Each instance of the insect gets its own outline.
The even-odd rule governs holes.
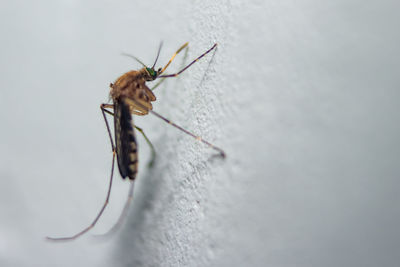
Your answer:
[[[136,177],[138,170],[138,153],[134,128],[142,134],[146,141],[150,146],[152,154],[149,166],[153,164],[155,156],[155,151],[153,146],[142,129],[133,123],[132,114],[142,116],[151,113],[176,128],[217,151],[221,157],[225,158],[225,152],[220,148],[216,146],[187,130],[181,127],[153,110],[152,103],[157,99],[152,91],[166,78],[176,77],[186,70],[196,62],[217,47],[216,43],[209,49],[198,57],[185,67],[176,73],[172,74],[163,74],[178,53],[188,46],[188,42],[181,46],[173,55],[165,66],[156,70],[155,68],[162,46],[161,42],[153,67],[148,67],[137,58],[129,55],[141,64],[143,68],[136,70],[129,71],[118,78],[114,83],[110,84],[110,96],[112,100],[113,104],[101,104],[100,107],[106,126],[111,145],[113,155],[108,189],[105,202],[97,215],[91,224],[75,235],[64,237],[47,237],[48,240],[57,241],[66,241],[75,239],[81,236],[94,227],[104,211],[108,203],[111,191],[114,169],[115,157],[117,158],[118,168],[123,179],[127,178],[131,181],[131,185],[127,201],[120,217],[118,221],[111,230],[115,229],[121,222],[126,213],[133,196],[133,183]],[[115,146],[113,139],[106,114],[108,114],[114,117],[114,132]],[[145,83],[153,81],[159,78],[163,78],[151,90]]]

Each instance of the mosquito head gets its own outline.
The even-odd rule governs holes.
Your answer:
[[[157,70],[156,70],[152,67],[153,68],[146,67],[146,70],[149,75],[148,76],[148,80],[151,81],[156,79],[161,73],[161,68],[160,68]]]

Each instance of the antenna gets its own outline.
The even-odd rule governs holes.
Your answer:
[[[152,67],[153,70],[155,66],[159,57],[160,53],[163,43],[161,40],[159,47],[155,61]]]
[[[126,53],[121,53],[121,55],[126,56],[132,58],[138,62],[144,67],[147,67],[143,62],[134,56]]]

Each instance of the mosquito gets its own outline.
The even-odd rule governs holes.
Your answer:
[[[133,198],[133,186],[138,170],[138,151],[134,128],[141,133],[151,149],[152,155],[148,166],[152,166],[156,155],[154,147],[142,129],[133,123],[132,114],[140,116],[146,115],[150,113],[209,147],[217,151],[222,158],[225,158],[225,152],[220,148],[176,124],[153,110],[152,102],[156,101],[156,98],[152,91],[166,78],[176,77],[186,70],[196,62],[209,53],[217,47],[217,43],[186,66],[179,71],[173,74],[163,74],[173,60],[182,50],[188,46],[188,43],[183,44],[173,55],[165,66],[156,70],[155,66],[159,57],[162,46],[162,42],[159,47],[155,61],[152,67],[148,67],[137,58],[130,55],[126,55],[133,58],[143,66],[142,69],[129,71],[118,78],[115,82],[110,84],[110,96],[112,104],[102,103],[100,107],[106,126],[112,149],[112,158],[111,171],[106,199],[97,215],[90,225],[74,235],[63,237],[47,237],[48,240],[57,241],[64,241],[73,240],[83,235],[95,226],[103,213],[109,201],[113,179],[115,158],[117,158],[118,168],[122,179],[129,178],[131,185],[126,203],[118,221],[109,232],[115,230],[121,223],[127,212],[129,205]],[[115,145],[114,143],[107,117],[107,114],[113,116],[114,120],[114,133]],[[150,89],[145,83],[161,78],[157,84]]]

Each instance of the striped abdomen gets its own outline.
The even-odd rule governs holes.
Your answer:
[[[122,98],[114,102],[114,119],[115,139],[117,156],[117,160],[120,173],[123,178],[128,177],[132,180],[135,179],[138,167],[137,146],[133,127],[132,118],[130,111],[129,105]]]

